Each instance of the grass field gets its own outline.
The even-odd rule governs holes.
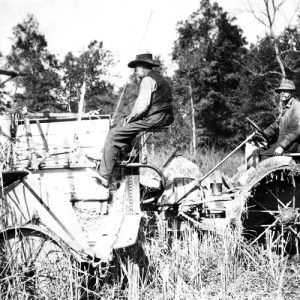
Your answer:
[[[300,299],[300,257],[289,257],[274,250],[284,246],[280,240],[275,244],[270,238],[265,245],[252,245],[242,236],[238,230],[227,229],[221,234],[199,231],[191,223],[186,223],[182,230],[178,232],[176,221],[169,223],[156,214],[156,227],[145,225],[144,238],[137,247],[132,249],[128,259],[121,259],[119,279],[114,278],[106,283],[102,283],[96,271],[92,277],[87,270],[79,272],[78,266],[67,261],[65,271],[61,279],[55,281],[62,284],[58,289],[68,286],[72,293],[68,295],[59,293],[41,296],[34,293],[29,297],[24,284],[23,272],[17,273],[17,282],[20,282],[19,291],[8,291],[12,278],[11,274],[1,280],[0,294],[5,286],[5,291],[0,298],[4,300],[9,299],[23,300],[40,299],[93,300],[97,299],[164,300],[174,299],[201,300],[217,299],[252,300],[266,299],[273,300],[293,300]],[[168,176],[189,176],[197,178],[211,170],[227,153],[205,151],[193,158],[193,163],[185,159],[190,157],[187,153],[173,165],[171,163],[165,171]],[[230,177],[236,173],[236,168],[244,162],[243,153],[237,153],[220,167],[220,171]],[[168,158],[165,152],[150,158],[149,161],[161,167]],[[150,225],[153,214],[146,219]],[[86,286],[81,284],[86,281]]]
[[[165,221],[158,220],[158,229],[154,237],[149,237],[144,245],[149,261],[149,272],[146,279],[139,285],[128,285],[127,290],[128,299],[204,299],[256,299],[300,299],[300,270],[299,257],[290,257],[276,253],[275,249],[283,246],[280,241],[275,245],[270,238],[265,246],[252,245],[241,236],[240,232],[228,229],[222,236],[211,232],[200,232],[189,223],[180,234],[175,230],[175,223],[173,229],[168,227]],[[204,152],[196,156],[195,163],[199,168],[199,174],[195,173],[195,169],[188,170],[186,164],[182,168],[183,175],[192,175],[197,176],[205,174],[224,158],[226,153],[210,152]],[[236,173],[237,167],[244,163],[243,153],[237,153],[220,167],[220,171],[230,177]],[[163,163],[166,159],[162,154],[159,158],[155,157],[154,162]],[[133,273],[132,277],[136,277],[138,273]],[[174,169],[178,173],[178,165]],[[134,281],[138,282],[137,277]]]
[[[131,299],[249,299],[299,299],[300,267],[297,259],[291,259],[276,254],[268,248],[249,246],[238,233],[228,231],[223,237],[210,233],[201,233],[188,226],[179,236],[173,235],[169,244],[170,234],[161,222],[156,237],[147,240],[145,247],[150,261],[150,270],[154,270],[139,288],[128,285],[128,294]]]

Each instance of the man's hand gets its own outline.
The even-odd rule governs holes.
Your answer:
[[[284,150],[281,146],[280,146],[276,148],[273,153],[274,156],[278,156],[282,155],[282,154]]]
[[[253,142],[265,142],[266,140],[262,134],[260,132],[256,131],[255,134],[252,139]]]

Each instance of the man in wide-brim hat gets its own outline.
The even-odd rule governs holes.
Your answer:
[[[173,121],[172,98],[171,88],[167,80],[156,71],[152,69],[161,65],[152,59],[152,54],[147,53],[145,54],[138,54],[135,59],[128,63],[128,67],[135,69],[135,74],[140,78],[139,94],[136,100],[133,108],[130,114],[125,118],[125,124],[121,127],[117,127],[111,130],[106,140],[100,165],[99,171],[100,175],[99,179],[104,186],[108,187],[111,180],[116,159],[119,152],[122,148],[130,144],[132,140],[136,137],[139,132],[150,130],[154,128],[170,125]]]
[[[153,54],[147,53],[145,54],[138,54],[135,59],[129,62],[128,65],[129,68],[136,68],[136,66],[141,65],[147,65],[151,67],[157,67],[161,64],[153,60],[152,55]]]
[[[293,80],[283,79],[279,87],[275,90],[280,96],[280,100],[283,108],[281,113],[274,123],[273,123],[263,131],[264,135],[267,140],[269,145],[268,149],[261,153],[261,157],[263,160],[271,156],[285,155],[283,154],[286,153],[299,152],[300,134],[300,104],[299,99],[295,98],[295,93],[296,89]]]

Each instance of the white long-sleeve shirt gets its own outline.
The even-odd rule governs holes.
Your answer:
[[[152,93],[156,90],[157,86],[156,82],[151,77],[147,76],[143,78],[142,79],[140,84],[139,93],[132,110],[130,114],[127,118],[128,123],[141,119],[147,112],[151,103],[151,99]]]

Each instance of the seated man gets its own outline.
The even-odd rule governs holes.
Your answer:
[[[285,79],[283,79],[278,89],[275,91],[280,94],[280,100],[282,104],[282,111],[279,117],[268,127],[263,131],[264,135],[269,143],[269,148],[261,153],[261,158],[262,160],[272,156],[283,155],[281,154],[288,153],[297,152],[300,140],[300,104],[299,100],[295,96],[295,85],[293,81]]]
[[[103,186],[108,187],[113,173],[113,169],[116,161],[117,155],[124,146],[129,145],[139,132],[159,127],[170,125],[173,121],[172,99],[171,88],[166,79],[157,72],[151,69],[160,65],[152,59],[152,54],[138,54],[135,60],[129,62],[128,67],[135,68],[135,74],[140,78],[139,94],[131,113],[126,117],[124,127],[117,127],[111,130],[106,140],[100,165],[99,171],[100,175],[99,178]]]

